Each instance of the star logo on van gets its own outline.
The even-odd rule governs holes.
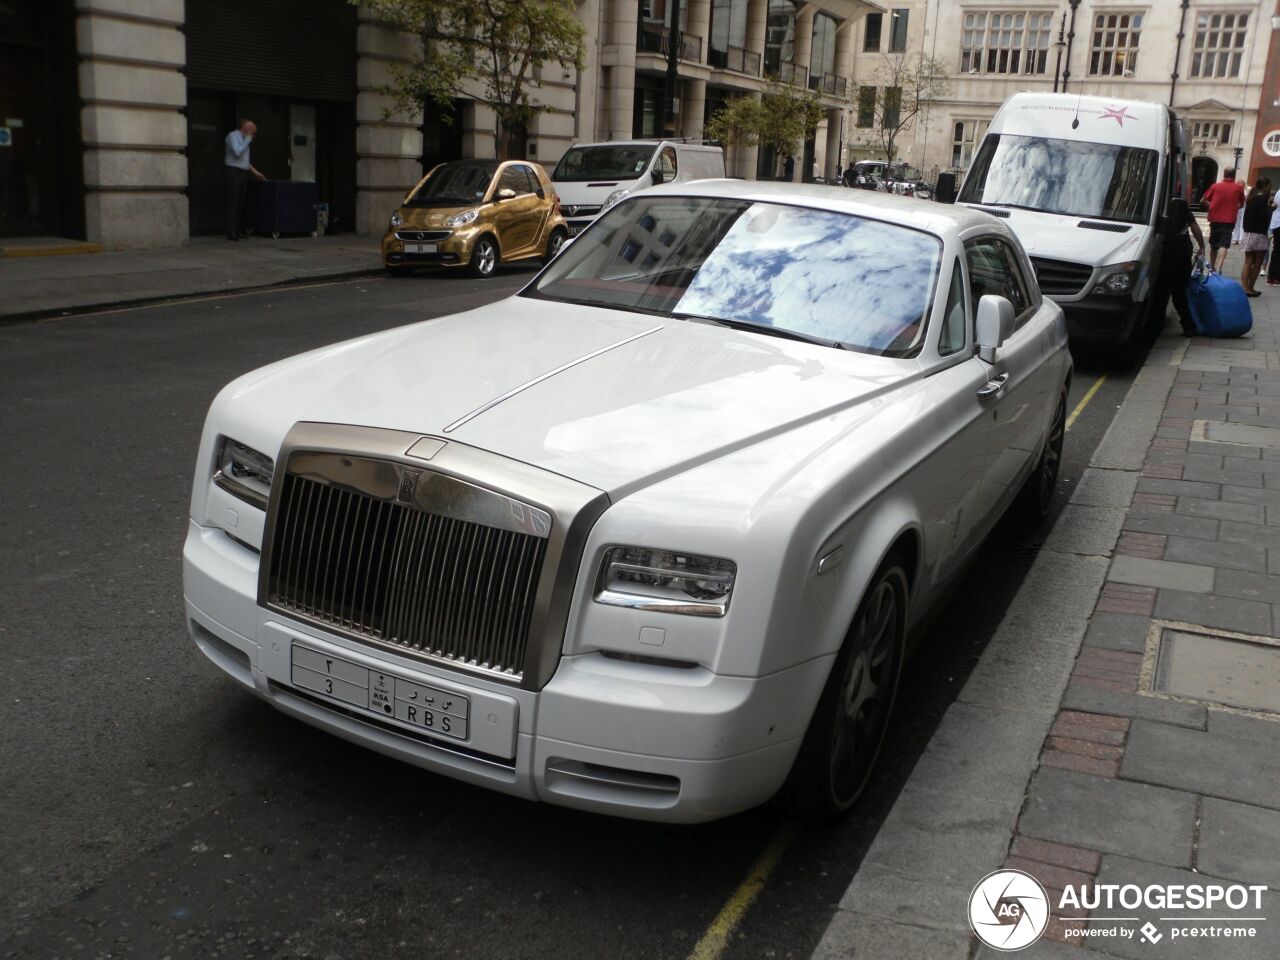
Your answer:
[[[1127,114],[1127,107],[1117,108],[1112,107],[1104,110],[1099,119],[1115,119],[1120,127],[1123,127],[1124,119],[1135,119]]]

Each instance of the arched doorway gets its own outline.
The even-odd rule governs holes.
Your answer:
[[[1212,158],[1204,155],[1192,157],[1191,166],[1191,201],[1192,205],[1199,204],[1201,197],[1208,187],[1218,179],[1219,164]]]

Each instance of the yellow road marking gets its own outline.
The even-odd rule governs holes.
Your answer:
[[[717,960],[724,951],[734,931],[751,905],[761,892],[769,876],[781,859],[794,837],[796,830],[794,821],[787,821],[775,834],[752,867],[748,875],[730,897],[690,954],[688,960]]]
[[[1107,375],[1103,373],[1092,385],[1073,410],[1067,419],[1065,427],[1069,430],[1075,421],[1102,385],[1107,380]]]

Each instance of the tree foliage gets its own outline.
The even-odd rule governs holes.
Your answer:
[[[931,102],[949,94],[946,64],[942,61],[922,55],[885,54],[873,77],[875,85],[874,127],[863,136],[880,147],[886,160],[896,160],[896,144],[901,134],[910,130],[919,115],[926,114]]]
[[[556,63],[565,70],[582,69],[585,52],[585,30],[575,15],[575,0],[350,0],[372,12],[384,25],[416,35],[421,41],[421,54],[411,62],[390,66],[391,81],[382,88],[402,110],[415,111],[429,100],[446,107],[459,97],[475,99],[493,108],[500,124],[500,153],[509,157],[515,145],[511,140],[548,106],[536,99],[534,71],[542,64]]]
[[[772,83],[760,97],[742,97],[731,103],[707,124],[705,135],[731,145],[772,147],[779,156],[798,153],[801,143],[810,137],[824,118],[825,112],[817,95],[806,90]]]

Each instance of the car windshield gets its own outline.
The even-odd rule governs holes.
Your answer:
[[[1004,206],[1132,223],[1147,223],[1155,186],[1158,155],[1154,150],[1110,144],[1005,134],[987,136],[960,193],[959,201]]]
[[[432,171],[427,180],[418,187],[406,202],[406,206],[415,207],[480,203],[484,198],[497,168],[497,162],[489,163],[462,162],[444,164]]]
[[[556,167],[552,177],[554,181],[620,180],[638,178],[647,166],[656,148],[656,144],[604,144],[600,145],[573,147],[564,154]]]
[[[716,198],[663,196],[632,198],[610,209],[554,261],[526,295],[582,304],[720,322],[800,339],[812,339],[861,351],[894,356],[911,355],[922,341],[940,259],[941,243],[936,237],[916,230],[842,213],[781,204]]]

